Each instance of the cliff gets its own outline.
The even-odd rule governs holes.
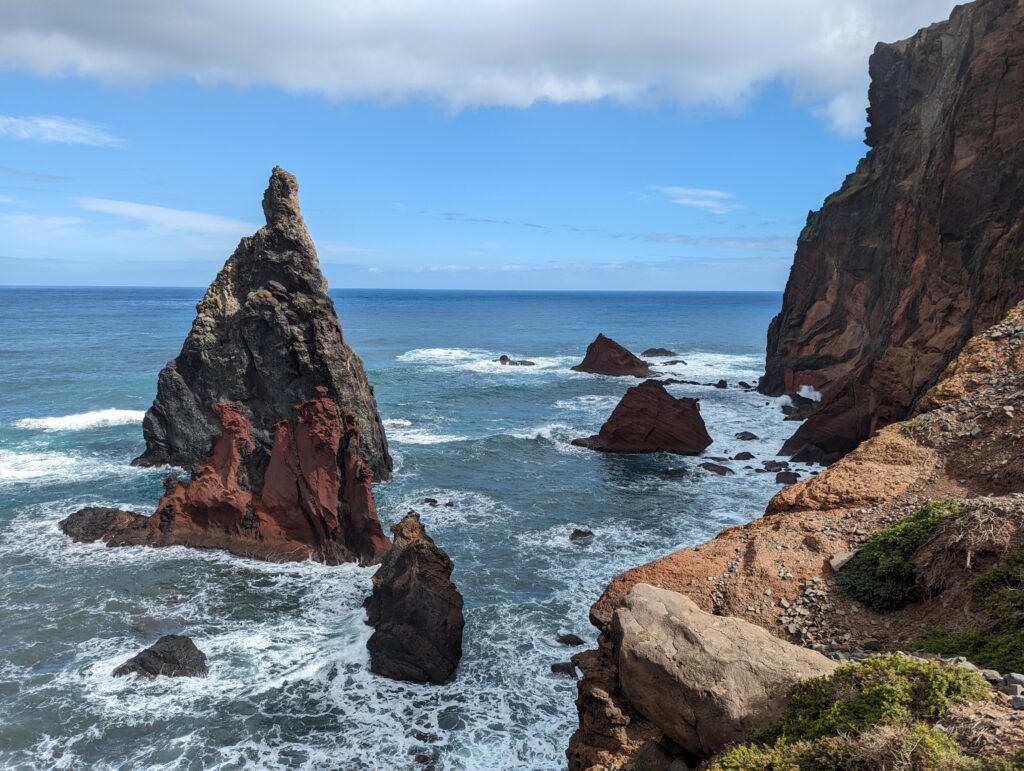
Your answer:
[[[823,393],[821,404],[782,449],[799,459],[829,462],[847,452],[881,426],[903,419],[970,337],[1001,319],[1024,294],[1024,8],[1022,0],[980,0],[955,9],[948,21],[927,27],[906,41],[878,45],[871,57],[867,144],[871,149],[844,183],[808,220],[799,240],[781,311],[769,327],[766,371],[759,390],[775,396],[810,386]]]
[[[293,406],[312,397],[314,388],[324,386],[342,414],[354,414],[361,439],[361,452],[377,480],[389,479],[392,464],[373,392],[360,359],[345,342],[313,245],[300,211],[296,177],[275,166],[262,201],[267,225],[242,240],[197,305],[195,320],[179,355],[160,372],[156,397],[142,424],[147,450],[134,462],[140,465],[172,464],[194,470],[206,457],[220,427],[214,404],[235,402],[249,422],[254,446],[243,462],[244,486],[259,491],[271,453],[277,424],[292,417]]]
[[[725,530],[708,543],[683,549],[617,576],[591,609],[591,621],[601,632],[598,649],[573,657],[585,676],[578,687],[580,724],[567,752],[571,769],[628,767],[651,742],[670,747],[679,739],[664,732],[674,716],[644,707],[657,701],[652,693],[637,701],[612,623],[633,589],[642,584],[686,595],[705,612],[747,621],[785,640],[842,658],[873,651],[926,649],[948,655],[969,654],[984,667],[1024,667],[1018,616],[1001,623],[1001,607],[978,595],[979,579],[1000,572],[1000,603],[1024,602],[1024,584],[1012,577],[1013,564],[1024,558],[1024,476],[1019,463],[1019,446],[1024,433],[1024,306],[1021,302],[1000,323],[973,338],[920,400],[921,408],[910,420],[886,427],[823,472],[782,490],[772,499],[763,518]],[[989,750],[984,735],[1001,734],[999,750],[1011,755],[1024,747],[1024,731],[1008,705],[996,700],[983,715],[943,717],[945,723],[961,730],[960,743]],[[865,571],[861,563],[873,550],[883,553],[881,576],[861,588],[849,577]],[[926,640],[935,629],[943,635]]]

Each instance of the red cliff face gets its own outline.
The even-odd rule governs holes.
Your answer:
[[[198,465],[189,482],[173,481],[151,517],[108,509],[87,509],[70,516],[61,527],[78,540],[103,540],[110,545],[178,545],[224,549],[240,555],[279,561],[313,559],[330,563],[349,561],[376,563],[391,545],[381,529],[370,486],[372,473],[359,453],[359,436],[353,415],[342,415],[324,387],[318,387],[315,398],[294,407],[295,418],[275,425],[273,443],[260,492],[249,489],[244,478],[246,456],[255,448],[249,422],[235,403],[221,402],[213,406],[222,428],[209,456]],[[88,533],[79,524],[88,521]]]
[[[775,396],[810,385],[824,394],[820,408],[799,429],[783,450],[804,459],[832,460],[848,451],[882,425],[902,419],[971,336],[1000,319],[1024,294],[1024,4],[1021,0],[981,0],[955,9],[949,21],[928,27],[907,40],[877,47],[870,61],[869,153],[819,211],[811,214],[799,240],[781,311],[769,329],[766,372],[759,389]]]

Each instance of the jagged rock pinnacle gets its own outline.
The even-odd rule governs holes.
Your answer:
[[[262,205],[268,227],[283,221],[301,220],[301,212],[298,195],[298,183],[295,177],[291,173],[279,166],[275,166],[272,171],[268,186],[264,194]]]

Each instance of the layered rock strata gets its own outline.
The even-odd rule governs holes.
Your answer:
[[[177,545],[224,549],[238,555],[276,561],[313,559],[329,563],[352,561],[376,563],[390,546],[379,522],[371,488],[372,472],[361,457],[358,424],[351,414],[342,416],[326,388],[318,386],[315,398],[295,406],[293,419],[280,421],[274,428],[274,439],[260,492],[246,487],[246,458],[257,449],[250,423],[237,403],[221,402],[214,405],[221,429],[210,453],[195,469],[189,482],[170,478],[153,516],[93,506],[74,513],[60,524],[64,532],[79,541],[102,540],[110,546],[144,545],[155,546]]]
[[[583,360],[580,364],[572,367],[573,371],[614,376],[624,376],[647,377],[653,374],[648,363],[636,356],[627,349],[615,341],[600,333],[588,347]]]
[[[691,398],[677,398],[668,393],[663,384],[656,380],[646,380],[642,384],[629,388],[597,435],[571,441],[574,445],[605,452],[628,453],[642,453],[665,452],[687,455],[697,455],[713,443],[700,413],[698,400]]]
[[[887,423],[904,419],[968,339],[999,320],[1024,294],[1024,13],[1020,0],[981,0],[955,8],[948,21],[925,28],[908,40],[877,46],[869,64],[871,79],[866,142],[871,149],[844,183],[808,220],[799,240],[782,307],[769,329],[766,371],[759,388],[771,396],[797,392],[804,385],[822,392],[822,402],[782,450],[798,459],[832,462]]]
[[[444,683],[454,674],[462,654],[463,619],[463,599],[451,578],[453,563],[446,553],[434,543],[421,524],[418,513],[411,512],[393,526],[394,541],[373,578],[373,592],[364,604],[367,610],[368,622],[375,629],[367,644],[372,672],[394,679],[425,683]]]
[[[311,398],[315,387],[324,386],[340,412],[354,415],[360,438],[360,450],[377,481],[389,478],[392,464],[374,395],[359,357],[347,346],[299,206],[297,181],[290,173],[276,166],[262,201],[266,225],[240,243],[197,305],[195,319],[179,355],[160,372],[156,397],[142,424],[147,449],[135,462],[141,465],[171,464],[192,470],[204,462],[221,426],[214,405],[232,401],[249,422],[253,445],[240,471],[247,489],[260,490],[265,469],[269,463],[277,424],[292,417],[292,406]]]

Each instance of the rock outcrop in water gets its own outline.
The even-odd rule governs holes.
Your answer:
[[[617,342],[600,333],[588,347],[583,361],[578,365],[572,367],[573,371],[614,376],[625,376],[646,377],[653,374],[647,362],[643,361]]]
[[[195,468],[190,481],[170,480],[153,516],[92,506],[74,513],[60,524],[64,532],[79,541],[101,540],[111,546],[143,545],[154,546],[178,545],[224,549],[238,555],[276,561],[313,559],[329,563],[356,561],[368,564],[377,562],[390,546],[379,522],[371,488],[372,473],[361,457],[358,427],[352,414],[342,416],[325,387],[316,388],[316,398],[295,406],[293,418],[275,425],[274,439],[261,491],[255,492],[245,485],[246,458],[256,450],[250,423],[237,403],[223,402],[213,405],[222,429],[209,456]]]
[[[463,598],[450,578],[453,568],[451,559],[427,534],[415,512],[411,512],[393,526],[394,542],[373,578],[373,593],[364,603],[368,613],[368,622],[375,630],[368,642],[372,672],[394,679],[416,682],[443,683],[452,676],[461,658],[463,629]]]
[[[194,643],[190,637],[179,635],[165,635],[154,644],[114,669],[112,674],[116,677],[137,674],[151,679],[158,676],[179,677],[204,677],[208,675],[207,657]]]
[[[597,435],[571,441],[574,445],[605,452],[628,453],[643,453],[666,452],[687,455],[697,455],[713,443],[699,411],[698,400],[691,398],[677,398],[668,393],[663,384],[656,380],[646,380],[642,384],[629,388]]]
[[[297,182],[289,172],[275,167],[262,203],[267,224],[241,242],[197,305],[197,314],[180,354],[160,371],[157,396],[142,424],[147,449],[135,462],[141,465],[171,464],[194,470],[205,461],[221,427],[214,405],[232,401],[249,422],[253,445],[239,472],[247,489],[260,491],[279,422],[293,418],[293,406],[313,397],[314,388],[324,386],[342,414],[353,414],[361,439],[361,451],[377,481],[389,478],[392,466],[374,395],[358,356],[344,343],[340,325],[299,207]]]
[[[870,61],[869,153],[820,211],[811,214],[800,237],[782,308],[769,329],[767,367],[759,389],[773,395],[796,392],[806,384],[822,392],[822,403],[786,444],[783,452],[802,460],[831,461],[852,449],[879,427],[904,417],[971,336],[999,320],[1024,294],[1024,6],[1017,0],[980,0],[955,8],[949,21],[927,27],[908,40],[877,47]]]

